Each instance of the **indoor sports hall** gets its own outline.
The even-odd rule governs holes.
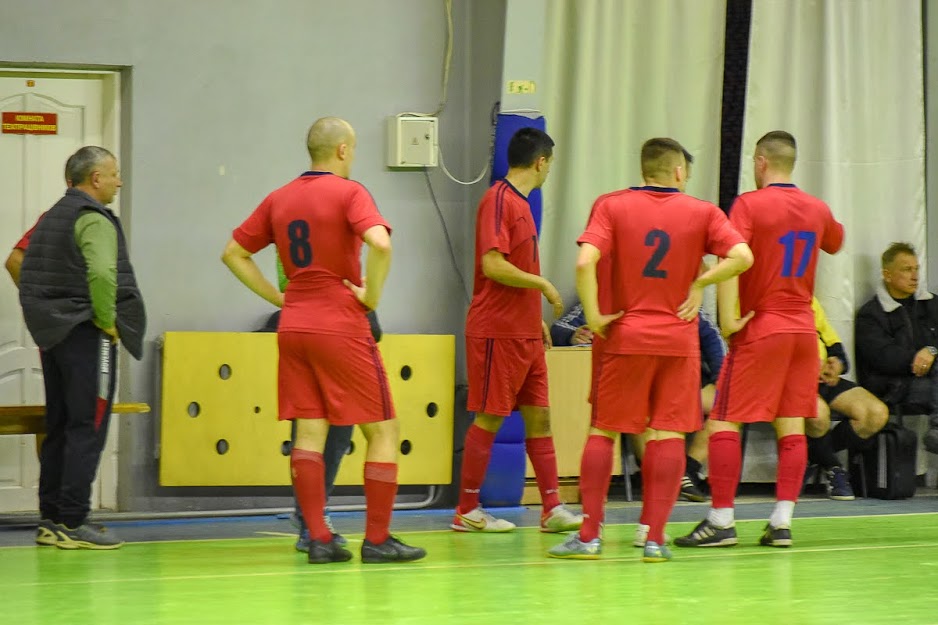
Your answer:
[[[938,288],[938,154],[938,8],[929,0],[167,0],[5,0],[0,7],[0,303],[0,583],[4,622],[32,625],[331,623],[587,622],[686,623],[938,623],[933,596],[938,555],[938,452],[938,400],[908,401],[909,384],[938,390],[938,316],[910,329],[912,363],[894,374],[899,383],[870,387],[861,378],[895,353],[885,343],[873,351],[858,311],[924,315]],[[553,152],[535,161],[540,177],[525,194],[524,227],[540,280],[543,331],[550,334],[577,304],[578,243],[599,196],[643,184],[642,145],[653,137],[680,142],[683,192],[728,212],[740,195],[760,188],[758,139],[779,130],[798,139],[791,184],[824,202],[846,233],[838,254],[819,254],[813,294],[826,316],[821,363],[841,362],[836,379],[869,387],[865,406],[882,407],[882,419],[861,447],[845,442],[819,461],[812,446],[786,549],[758,544],[776,507],[777,436],[765,423],[742,428],[735,547],[688,548],[675,545],[713,511],[708,457],[688,469],[665,530],[673,560],[652,564],[634,544],[642,531],[643,449],[633,437],[617,438],[597,559],[547,557],[570,534],[543,532],[555,489],[571,519],[582,513],[582,453],[590,431],[593,353],[589,344],[556,344],[545,353],[552,448],[535,462],[522,417],[513,413],[494,437],[482,487],[460,486],[478,429],[468,405],[477,374],[466,317],[484,277],[476,219],[489,192],[516,167],[507,147],[519,129],[549,133]],[[281,305],[302,333],[319,337],[350,303],[372,317],[348,323],[371,350],[365,357],[337,338],[325,373],[352,398],[380,403],[382,437],[397,426],[391,446],[367,442],[361,430],[318,454],[321,419],[278,420],[302,410],[283,402]],[[291,221],[285,235],[247,228],[275,189],[336,173],[367,215],[333,237],[351,279],[299,297],[298,271],[330,258],[307,221]],[[81,344],[96,360],[80,372],[98,394],[63,399],[72,378],[52,375],[61,351],[37,316],[49,276],[60,294],[52,325],[92,329],[98,342]],[[914,278],[904,303],[893,301],[892,260],[882,254],[899,241]],[[467,495],[515,530],[485,533],[464,524]],[[374,394],[336,373],[363,359],[379,372]],[[77,414],[94,415],[94,451],[75,443]],[[839,411],[828,396],[833,416],[828,441],[851,430],[860,417]],[[324,500],[326,517],[301,534],[296,506],[318,510]],[[804,235],[793,228],[780,244],[794,268]],[[699,309],[718,326],[717,293],[708,285]],[[390,538],[427,551],[396,562]],[[537,478],[545,457],[555,458],[557,487]],[[668,251],[659,237],[645,243],[659,264]],[[764,371],[787,373],[770,360]]]

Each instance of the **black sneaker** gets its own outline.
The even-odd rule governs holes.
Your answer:
[[[691,533],[686,536],[674,539],[674,544],[681,547],[725,547],[737,545],[738,541],[735,528],[735,524],[722,528],[712,525],[708,519],[705,519],[699,523]]]
[[[786,548],[792,546],[792,537],[790,528],[784,527],[774,527],[769,524],[767,524],[758,544],[766,546]]]
[[[387,540],[379,544],[373,543],[366,539],[363,542],[361,549],[361,559],[363,563],[374,563],[403,562],[419,560],[426,556],[426,552],[423,548],[408,546],[393,536],[389,536]]]
[[[58,540],[55,542],[55,546],[61,549],[71,550],[78,549],[105,550],[118,549],[123,545],[123,541],[110,532],[103,526],[97,524],[85,523],[76,528],[72,529],[63,524],[55,525],[55,531]]]
[[[850,484],[846,471],[841,467],[837,466],[826,472],[827,482],[827,494],[830,499],[842,501],[851,501],[855,500],[855,495]]]
[[[694,502],[704,502],[708,499],[706,495],[699,486],[697,482],[690,473],[685,473],[682,479],[680,491],[680,497],[687,501]]]
[[[349,561],[352,556],[351,552],[346,549],[336,540],[336,536],[334,534],[331,541],[324,543],[314,539],[310,540],[308,550],[308,562],[311,564],[322,564],[334,562],[342,562]]]

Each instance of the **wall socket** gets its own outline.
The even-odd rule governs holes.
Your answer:
[[[422,117],[398,115],[387,117],[387,166],[393,168],[410,168],[437,167],[438,133],[438,118],[427,116]]]

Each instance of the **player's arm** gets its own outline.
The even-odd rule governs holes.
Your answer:
[[[24,250],[15,247],[10,253],[5,263],[5,267],[14,282],[15,286],[19,287],[21,268],[25,254]]]
[[[601,256],[600,249],[589,243],[581,243],[576,266],[576,285],[577,291],[586,321],[586,325],[593,333],[605,338],[608,326],[614,321],[623,315],[623,310],[611,315],[604,315],[600,313],[598,298],[598,285],[596,268]]]
[[[390,234],[385,226],[380,225],[370,227],[363,233],[362,238],[368,247],[364,286],[361,291],[356,293],[363,305],[372,311],[377,308],[390,267],[392,256],[392,250]]]
[[[740,274],[752,266],[754,261],[752,252],[747,243],[741,242],[733,246],[724,257],[714,266],[698,276],[696,280],[691,284],[687,298],[678,309],[678,317],[691,322],[696,316],[703,300],[703,291],[706,286],[723,282]]]
[[[555,317],[560,317],[563,313],[563,304],[561,296],[555,287],[544,277],[523,271],[508,261],[498,249],[491,249],[482,256],[481,265],[483,273],[487,278],[504,285],[519,288],[527,288],[539,290],[553,307]]]
[[[238,279],[253,292],[277,307],[283,307],[284,296],[262,273],[253,259],[253,254],[249,252],[233,239],[230,239],[222,255],[221,260]]]
[[[751,311],[744,317],[740,318],[740,311],[738,293],[738,278],[735,277],[717,284],[717,299],[718,321],[721,333],[724,338],[728,338],[733,334],[741,330],[753,317],[755,313]]]

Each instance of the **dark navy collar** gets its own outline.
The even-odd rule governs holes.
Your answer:
[[[499,181],[503,182],[513,191],[520,197],[528,201],[528,197],[524,195],[516,188],[505,178],[504,178]]]
[[[335,175],[331,172],[323,171],[310,171],[303,172],[300,177],[318,176],[331,175]]]
[[[678,193],[682,192],[679,189],[671,187],[660,187],[656,186],[646,185],[647,186],[635,187],[630,187],[630,190],[637,191],[645,191],[665,193]]]
[[[768,187],[791,188],[797,188],[797,186],[793,183],[772,183],[766,186],[768,186]]]

